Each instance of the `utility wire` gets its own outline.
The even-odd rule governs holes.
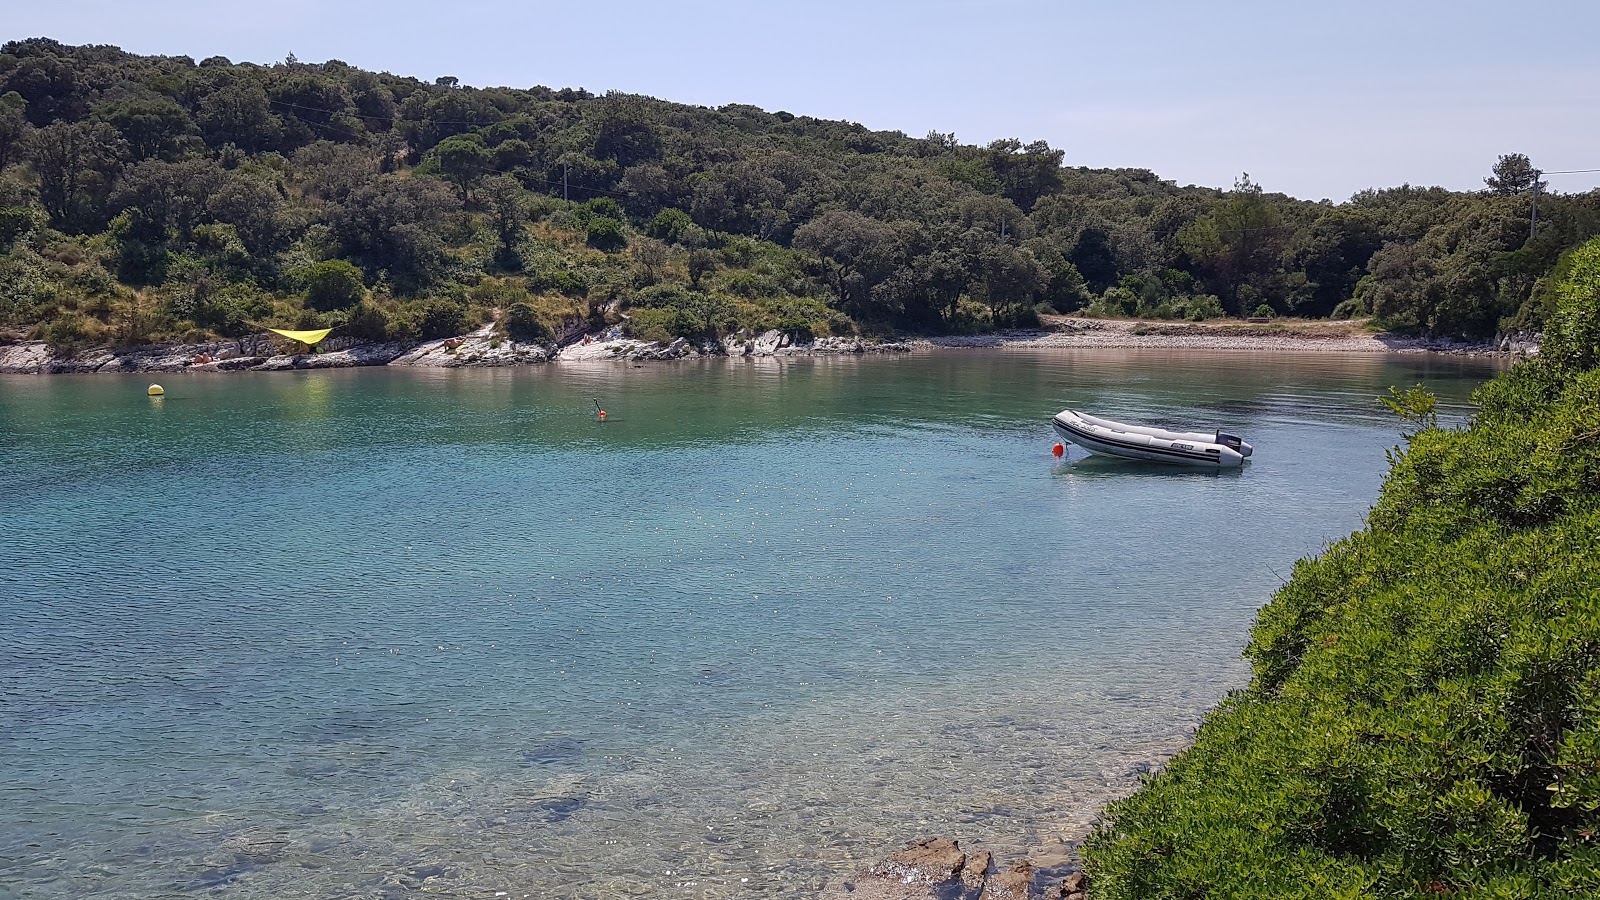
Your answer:
[[[296,120],[315,128],[320,128],[337,135],[357,140],[370,136],[358,134],[327,123],[320,123],[292,113],[287,113]],[[596,194],[601,194],[628,199],[632,199],[633,195],[628,193],[575,185],[572,190]],[[561,182],[532,177],[514,176],[525,182],[537,183],[551,188],[559,187]],[[309,109],[311,107],[298,107]]]

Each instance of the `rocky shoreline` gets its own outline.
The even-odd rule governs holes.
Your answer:
[[[734,335],[718,343],[693,344],[681,337],[667,344],[606,335],[593,335],[559,349],[501,338],[487,327],[463,336],[414,344],[357,342],[347,338],[326,341],[323,352],[296,354],[265,352],[273,344],[263,335],[237,341],[147,346],[117,349],[97,348],[68,355],[55,355],[42,340],[0,344],[0,374],[54,374],[267,371],[385,366],[443,368],[518,366],[556,362],[677,360],[710,357],[764,357],[909,352],[913,345],[903,342],[880,342],[853,338],[823,338],[804,343],[776,330],[757,335]]]
[[[1076,856],[1059,866],[1040,867],[1023,858],[1001,869],[990,851],[964,852],[954,838],[942,836],[920,840],[850,875],[833,881],[823,891],[819,900],[1086,900],[1088,882]]]
[[[682,360],[712,357],[779,357],[911,352],[943,348],[1038,349],[1164,349],[1234,351],[1375,353],[1420,352],[1530,355],[1537,352],[1537,335],[1518,335],[1473,343],[1366,333],[1349,328],[1290,328],[1088,319],[1053,317],[1044,329],[878,341],[853,337],[828,337],[805,341],[775,330],[756,335],[741,333],[718,342],[692,343],[681,337],[665,344],[600,333],[559,348],[501,338],[487,326],[464,336],[412,344],[360,342],[347,338],[329,340],[318,354],[279,354],[268,336],[258,335],[236,341],[91,349],[68,355],[55,355],[42,340],[0,344],[0,374],[51,374],[264,371],[381,366],[448,368],[514,366],[561,362]]]

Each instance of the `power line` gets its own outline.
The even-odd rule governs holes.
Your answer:
[[[356,140],[360,140],[369,136],[355,133],[327,123],[316,122],[294,113],[287,113],[294,119],[314,128],[321,128],[331,133]],[[565,163],[562,182],[528,176],[519,176],[511,173],[521,181],[543,185],[552,188],[561,187],[565,193],[567,187],[565,180]],[[592,194],[600,194],[628,199],[633,199],[633,194],[579,185],[571,189]],[[297,107],[309,109],[311,107]]]
[[[292,108],[316,112],[331,116],[343,116],[354,118],[393,123],[399,121],[402,117],[397,109],[395,116],[376,116],[344,111],[332,111],[324,108],[307,106],[268,98],[269,103]],[[435,124],[464,125],[476,127],[485,127],[505,121],[505,118],[488,121],[442,120],[430,118],[416,121],[426,121]]]
[[[1547,171],[1543,170],[1539,171],[1541,175],[1587,174],[1596,173],[1600,173],[1600,168],[1592,169],[1568,170]]]

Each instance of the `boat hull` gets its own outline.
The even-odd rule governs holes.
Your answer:
[[[1195,439],[1204,436],[1187,433],[1171,433],[1171,438],[1160,437],[1161,431],[1154,429],[1140,429],[1144,433],[1119,431],[1091,423],[1071,411],[1064,411],[1052,420],[1052,428],[1062,440],[1079,446],[1091,453],[1102,456],[1167,464],[1211,468],[1231,468],[1241,466],[1245,459],[1244,455],[1228,446]]]

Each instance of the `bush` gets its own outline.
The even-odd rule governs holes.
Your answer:
[[[1089,315],[1103,317],[1129,317],[1139,314],[1140,304],[1139,297],[1126,288],[1118,286],[1109,288],[1084,311]]]
[[[780,319],[776,324],[776,329],[789,335],[794,343],[809,343],[815,340],[815,329],[812,321],[798,316],[787,316]]]
[[[573,272],[558,268],[547,268],[538,271],[530,275],[527,281],[529,289],[535,291],[554,291],[572,297],[581,297],[586,293],[588,286],[583,278]]]
[[[349,336],[365,340],[382,341],[389,339],[389,317],[382,308],[367,300],[362,300],[351,309],[344,329]]]
[[[658,284],[643,289],[634,296],[631,304],[635,307],[658,308],[682,308],[694,303],[694,294],[679,284]]]
[[[23,324],[35,321],[53,292],[44,261],[23,247],[19,247],[14,251],[0,256],[0,324]]]
[[[664,335],[699,340],[714,339],[736,324],[738,317],[735,308],[726,298],[692,291],[676,284],[659,284],[640,291],[632,299],[633,320],[630,324],[630,333],[636,336],[647,333],[653,336],[640,339],[658,340]]]
[[[425,340],[453,337],[462,334],[467,328],[467,311],[465,305],[452,299],[436,298],[422,302],[417,306],[415,319],[418,335]]]
[[[1041,327],[1042,321],[1037,310],[1030,306],[1007,306],[993,313],[993,325],[998,328],[1014,328],[1031,329]]]
[[[386,332],[387,340],[407,343],[412,343],[420,339],[420,330],[415,316],[411,310],[403,309],[389,315]]]
[[[1263,303],[1257,306],[1250,316],[1260,318],[1272,318],[1276,317],[1276,312],[1270,305]]]
[[[272,311],[271,301],[264,295],[246,286],[232,286],[199,304],[192,311],[190,317],[195,324],[227,337],[241,337],[255,330],[254,322],[268,317]]]
[[[627,244],[623,223],[619,220],[607,217],[598,217],[590,220],[587,226],[587,243],[597,249],[608,252],[614,252],[625,248]]]
[[[1368,316],[1372,313],[1364,301],[1358,298],[1351,298],[1338,303],[1330,313],[1330,318],[1344,320],[1355,318],[1363,318]]]
[[[591,216],[597,218],[602,217],[620,221],[625,220],[625,214],[620,204],[614,199],[607,197],[596,197],[585,202],[581,207]]]
[[[1270,898],[1451,896],[1541,898],[1600,896],[1600,589],[1600,364],[1588,325],[1600,310],[1600,280],[1568,275],[1556,320],[1578,323],[1570,334],[1553,325],[1555,353],[1526,362],[1479,390],[1480,412],[1462,432],[1423,426],[1397,455],[1365,528],[1300,564],[1256,621],[1247,651],[1254,679],[1207,716],[1191,747],[1129,799],[1112,805],[1084,848],[1097,900],[1190,897]],[[1426,412],[1426,397],[1395,394],[1396,406]],[[1587,246],[1600,277],[1600,240]]]
[[[540,318],[537,311],[529,302],[517,301],[506,307],[505,322],[508,334],[517,340],[531,342],[548,340],[551,336],[550,330]]]
[[[676,308],[636,308],[630,315],[627,326],[628,335],[638,340],[666,343],[679,336],[688,337],[695,336],[701,326],[693,315],[684,310]]]
[[[953,333],[966,334],[975,334],[990,331],[994,326],[991,309],[985,304],[962,296],[959,300],[956,311],[946,324],[947,328]]]
[[[54,354],[68,356],[84,348],[99,332],[90,320],[77,312],[62,312],[46,323],[40,331],[39,336]]]
[[[365,287],[361,270],[344,260],[329,260],[306,267],[299,275],[306,291],[306,303],[311,308],[324,311],[349,308],[365,296]]]
[[[719,280],[718,285],[721,289],[734,295],[750,299],[762,299],[782,296],[785,292],[774,278],[754,271],[739,271],[730,273]]]
[[[1180,317],[1190,321],[1203,321],[1225,316],[1226,312],[1221,303],[1219,298],[1214,295],[1206,294],[1187,297],[1180,300],[1175,304],[1175,309]]]
[[[32,210],[24,207],[0,207],[0,251],[7,249],[12,243],[35,227],[37,220]]]
[[[694,226],[692,218],[686,213],[678,209],[668,208],[658,213],[651,222],[649,232],[651,236],[670,243],[677,242]]]

